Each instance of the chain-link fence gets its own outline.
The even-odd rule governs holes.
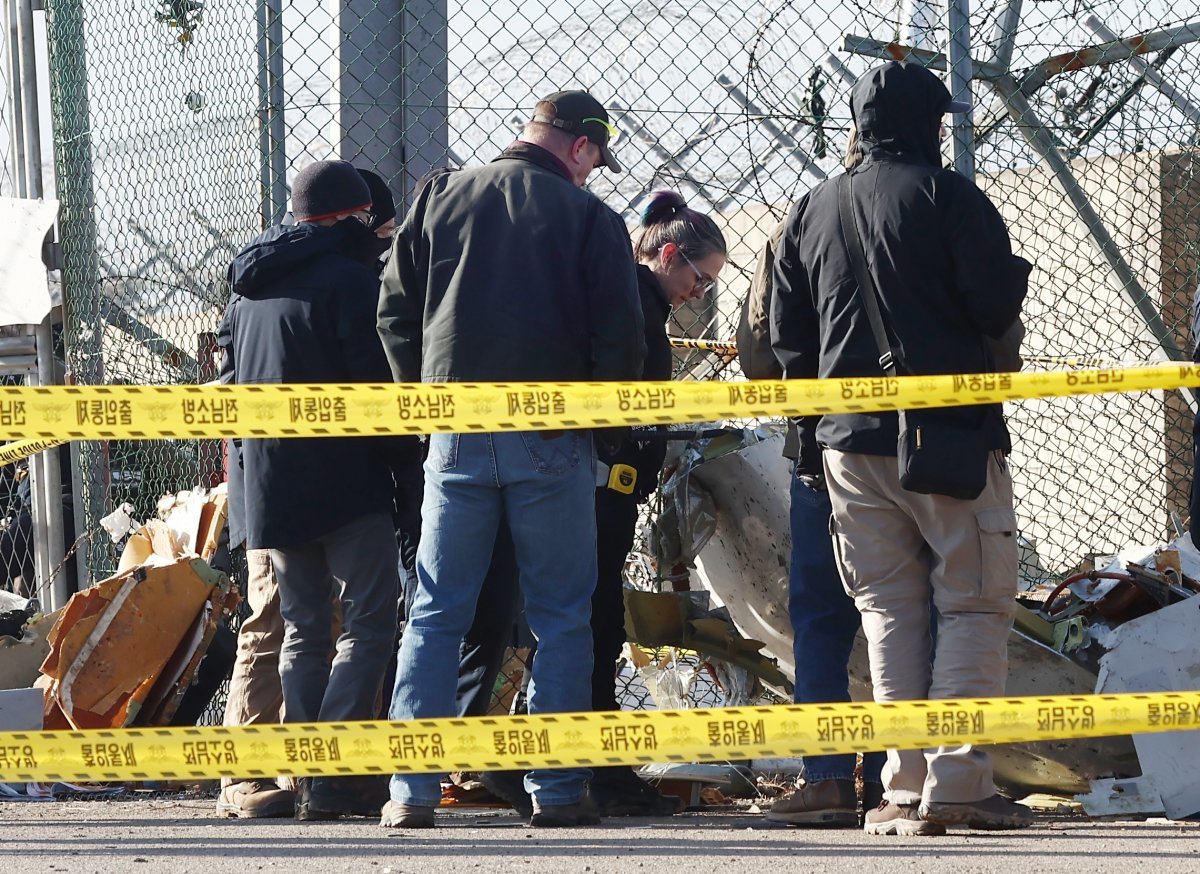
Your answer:
[[[624,137],[617,147],[625,174],[598,173],[590,187],[632,224],[651,191],[671,186],[718,219],[730,242],[730,263],[710,300],[675,314],[672,332],[686,337],[730,338],[762,242],[795,197],[839,170],[849,122],[848,93],[857,74],[909,48],[974,100],[973,126],[957,124],[945,147],[959,168],[971,171],[1006,216],[1018,251],[1036,265],[1025,316],[1027,368],[1067,367],[1078,358],[1128,361],[1188,357],[1190,301],[1198,282],[1200,81],[1200,9],[1193,0],[1055,0],[1044,2],[938,0],[567,3],[311,0],[252,2],[47,0],[69,366],[78,382],[194,383],[214,376],[213,336],[227,293],[224,270],[231,255],[265,225],[283,218],[290,178],[309,161],[336,156],[373,168],[389,179],[401,201],[432,166],[478,166],[508,145],[540,95],[566,87],[585,87],[607,103]],[[1185,520],[1191,467],[1191,393],[1151,393],[1010,404],[1018,510],[1028,577],[1060,576],[1087,555],[1168,536]],[[216,443],[201,441],[83,443],[77,455],[83,529],[126,500],[144,518],[160,493],[219,479],[222,459]],[[709,379],[725,369],[718,356],[680,352],[680,372]],[[93,579],[110,572],[117,556],[98,538],[87,557]]]

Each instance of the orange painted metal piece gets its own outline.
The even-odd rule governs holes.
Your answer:
[[[165,724],[173,714],[225,610],[237,605],[238,595],[225,576],[195,557],[178,559],[168,564],[139,566],[112,577],[72,597],[47,639],[52,647],[40,670],[48,679],[46,729],[65,728],[83,729]]]

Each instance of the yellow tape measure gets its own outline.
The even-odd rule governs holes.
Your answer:
[[[793,416],[982,404],[1034,398],[1200,386],[1200,368],[1190,365],[1160,365],[1137,368],[1067,372],[779,381],[592,383],[159,386],[0,387],[0,439],[131,439],[243,437],[317,437],[582,428],[720,420],[730,418]]]
[[[537,716],[380,722],[132,729],[68,732],[16,732],[0,734],[0,782],[67,780],[93,781],[385,773],[422,773],[719,760],[1051,740],[1195,729],[1200,725],[1200,692],[808,705],[693,710],[550,714]]]

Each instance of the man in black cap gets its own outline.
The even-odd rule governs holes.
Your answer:
[[[770,321],[772,344],[785,378],[877,379],[900,374],[972,374],[996,370],[994,342],[1008,335],[1018,319],[1032,265],[1013,254],[1005,225],[995,207],[970,180],[942,166],[939,141],[944,113],[963,111],[938,78],[918,64],[890,62],[868,71],[852,89],[850,103],[862,160],[846,174],[817,186],[792,207],[777,251]],[[896,411],[826,415],[815,425],[833,517],[834,543],[843,582],[862,616],[876,701],[1004,695],[1007,641],[1013,620],[1017,580],[1016,524],[1006,454],[1011,446],[1001,410],[997,405],[933,411],[905,411],[903,428]],[[866,815],[865,830],[871,834],[940,835],[949,825],[985,829],[1026,827],[1033,821],[1029,809],[997,795],[987,753],[953,739],[956,726],[939,723],[930,734],[945,737],[945,746],[890,752],[882,775],[886,800]],[[936,608],[936,647],[930,632],[930,603]]]
[[[595,168],[620,169],[608,146],[615,131],[601,103],[582,91],[558,92],[538,102],[518,140],[488,166],[432,175],[421,188],[396,237],[380,294],[379,327],[395,379],[402,382],[521,382],[630,380],[639,378],[645,349],[632,246],[622,219],[582,186]],[[426,466],[422,537],[417,554],[417,587],[401,644],[391,716],[394,720],[453,716],[459,647],[473,619],[501,519],[509,523],[529,624],[540,644],[532,668],[529,713],[589,710],[591,702],[590,600],[597,578],[591,431],[431,435]],[[599,819],[584,798],[586,769],[538,770],[528,773],[525,783],[533,798],[532,826],[592,825]],[[381,824],[386,827],[431,827],[441,795],[438,775],[395,775]],[[529,399],[535,408],[555,403],[549,394]]]
[[[397,548],[391,516],[393,493],[391,464],[401,438],[315,438],[311,439],[244,439],[230,460],[231,530],[237,527],[248,551],[270,550],[261,572],[274,571],[284,628],[279,658],[285,720],[291,722],[374,719],[381,682],[394,645],[398,586]],[[365,255],[376,235],[368,228],[373,201],[367,183],[354,167],[343,161],[319,161],[301,170],[293,183],[293,214],[297,224],[271,227],[240,252],[230,267],[231,298],[218,337],[223,350],[222,381],[236,384],[384,382],[391,376],[375,326],[378,273],[366,266]],[[326,819],[349,813],[367,813],[359,782],[346,778],[302,779],[295,809],[298,819]],[[337,409],[318,406],[296,410],[297,422],[336,421]],[[331,595],[342,602],[342,630],[331,666]],[[250,799],[231,794],[225,812],[252,816]],[[251,786],[246,795],[272,791],[269,785]]]
[[[367,226],[378,241],[378,255],[382,255],[390,248],[391,238],[396,226],[396,210],[394,200],[389,186],[381,176],[373,171],[361,168],[357,168],[360,175],[366,183],[371,197],[371,204]]]

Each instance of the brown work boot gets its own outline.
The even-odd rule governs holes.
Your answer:
[[[226,816],[242,818],[271,818],[292,817],[295,804],[295,796],[293,792],[279,788],[274,782],[265,780],[253,780],[234,783],[222,787],[217,803],[217,812]]]
[[[380,826],[386,828],[412,829],[417,828],[435,828],[435,808],[431,806],[413,805],[390,800],[382,807]]]
[[[1031,809],[995,794],[981,801],[968,803],[924,802],[920,805],[920,814],[926,821],[938,823],[944,826],[964,826],[978,830],[1001,830],[1026,828],[1034,823],[1034,814]]]
[[[866,813],[878,807],[884,800],[884,788],[881,783],[870,781],[863,783],[861,814],[858,820],[858,826],[864,825]]]
[[[794,825],[829,827],[852,827],[858,825],[857,799],[853,782],[849,780],[830,779],[814,782],[803,782],[791,794],[776,802],[765,815],[766,820]]]
[[[886,800],[876,808],[867,812],[865,816],[864,830],[866,834],[877,835],[921,836],[939,836],[945,834],[945,828],[942,824],[923,820],[918,811],[919,804],[896,804]]]

